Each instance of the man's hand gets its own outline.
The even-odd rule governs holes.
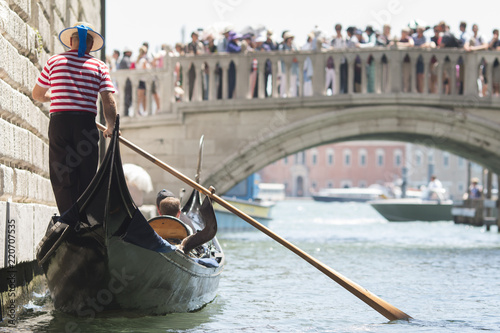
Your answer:
[[[111,137],[113,132],[114,127],[117,113],[116,102],[111,91],[104,91],[100,93],[103,105],[104,115],[106,122],[107,129],[102,133],[105,138]]]
[[[108,126],[106,130],[103,132],[103,136],[106,138],[110,138],[112,135],[114,128],[114,126]]]

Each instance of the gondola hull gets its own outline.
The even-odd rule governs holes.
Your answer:
[[[147,249],[138,249],[133,245],[120,240],[112,241],[108,249],[108,255],[110,259],[109,270],[112,275],[121,276],[114,281],[118,284],[122,283],[127,285],[122,288],[128,292],[117,292],[115,296],[120,309],[134,309],[153,314],[160,314],[174,312],[184,312],[197,310],[215,298],[219,283],[221,268],[210,268],[200,265],[179,251],[151,255]],[[144,266],[151,267],[147,270],[137,268]]]
[[[96,312],[132,310],[147,314],[163,314],[173,312],[185,312],[197,310],[215,298],[219,283],[222,265],[216,268],[206,267],[195,262],[180,251],[165,253],[159,253],[148,250],[115,238],[104,248],[97,246],[82,247],[82,242],[66,241],[62,243],[49,261],[44,266],[55,308],[61,311],[84,316]],[[81,240],[85,237],[70,237]]]
[[[220,276],[224,266],[224,255],[216,238],[202,246],[203,258],[197,258],[193,251],[189,256],[157,235],[133,202],[127,188],[121,164],[116,126],[115,132],[105,158],[91,184],[72,209],[53,221],[39,247],[37,257],[46,274],[48,286],[56,309],[67,313],[92,317],[102,312],[129,311],[144,314],[161,314],[197,310],[215,298],[218,287]],[[193,191],[189,201],[183,209],[182,218],[187,219],[200,230],[207,224],[216,231],[215,213],[208,198],[201,204],[199,192]]]

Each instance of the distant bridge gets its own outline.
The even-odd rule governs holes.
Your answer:
[[[128,78],[132,88],[132,106],[136,109],[136,91],[140,78],[147,83],[147,116],[122,117],[122,132],[124,136],[188,176],[194,176],[200,135],[205,135],[205,143],[202,180],[204,184],[214,186],[222,193],[250,174],[283,157],[308,148],[329,143],[352,140],[394,140],[429,145],[475,161],[500,175],[500,97],[494,96],[491,83],[495,80],[500,51],[467,52],[455,49],[430,49],[372,48],[339,51],[315,52],[271,52],[173,57],[164,57],[164,69],[144,70],[122,70],[111,74],[119,88],[118,100],[121,115],[125,114],[125,86]],[[184,185],[124,147],[124,160],[144,166],[153,177],[156,189],[167,187],[175,191]],[[304,96],[305,81],[303,67],[309,57],[313,71],[310,96]],[[229,99],[228,70],[233,64],[236,72],[234,95]],[[160,109],[154,112],[151,90],[154,81],[160,102]],[[185,92],[181,101],[176,101],[175,88],[179,76]],[[487,87],[483,98],[479,84],[484,64]],[[272,73],[265,88],[265,64],[271,64]],[[332,75],[335,83],[330,90],[325,84],[327,75]],[[327,72],[326,67],[333,60],[335,72]],[[341,76],[341,63],[346,63],[345,77]],[[197,78],[189,80],[191,65]],[[180,65],[180,72],[175,76],[176,64]],[[347,86],[339,84],[347,78]],[[189,99],[190,85],[194,88]],[[258,72],[251,72],[251,68],[258,68]],[[421,72],[417,74],[417,62]]]

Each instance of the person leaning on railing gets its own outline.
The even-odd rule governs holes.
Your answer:
[[[493,95],[495,96],[499,96],[500,94],[500,64],[498,59],[496,59],[493,64],[492,73],[492,79]],[[488,48],[490,50],[495,50],[500,51],[499,29],[494,29],[493,31],[493,35],[492,39],[489,43]]]

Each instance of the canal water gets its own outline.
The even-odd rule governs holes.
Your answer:
[[[389,223],[368,205],[360,203],[320,203],[312,201],[282,201],[275,206],[269,227],[274,231],[337,271],[413,317],[411,321],[390,322],[364,303],[294,254],[258,231],[253,232],[220,234],[219,239],[225,251],[227,262],[216,299],[198,312],[151,317],[136,317],[132,315],[92,319],[79,319],[53,311],[50,299],[36,294],[16,328],[0,328],[0,330],[14,332],[247,332],[449,332],[500,331],[500,236],[494,226],[489,233],[485,229],[444,222],[427,222]]]

